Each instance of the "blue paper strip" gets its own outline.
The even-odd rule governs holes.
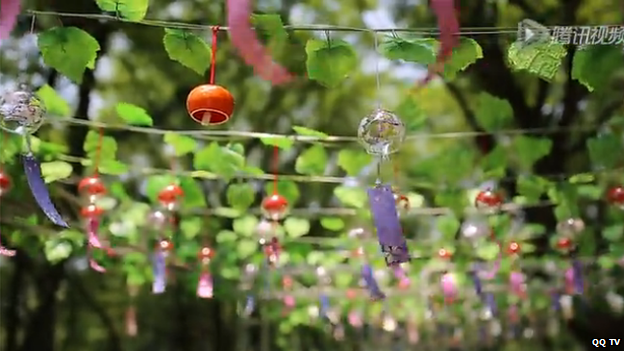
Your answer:
[[[390,266],[410,261],[409,251],[403,233],[396,209],[396,205],[391,187],[388,185],[380,185],[373,188],[369,188],[367,192],[371,211],[379,243],[382,251],[385,255],[386,264]]]

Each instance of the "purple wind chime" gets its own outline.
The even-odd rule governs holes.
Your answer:
[[[566,268],[563,274],[563,289],[552,291],[552,301],[553,309],[561,312],[565,320],[572,319],[574,315],[573,302],[573,296],[583,295],[585,289],[583,275],[583,269],[582,262],[575,256],[577,248],[575,242],[585,229],[585,223],[579,218],[569,218],[558,223],[557,228],[557,235],[556,248],[566,257],[570,259],[570,266]]]
[[[17,90],[3,95],[0,99],[0,128],[4,131],[21,137],[25,140],[26,153],[22,155],[22,162],[28,185],[35,200],[40,208],[50,221],[56,225],[65,228],[69,228],[67,222],[63,219],[51,200],[48,190],[42,177],[40,163],[34,155],[32,148],[32,134],[38,131],[45,121],[47,111],[44,103],[25,84],[21,84]]]

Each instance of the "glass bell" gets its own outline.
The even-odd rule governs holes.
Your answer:
[[[405,138],[406,129],[404,123],[393,113],[382,109],[378,109],[361,120],[358,130],[358,140],[364,147],[368,153],[377,156],[385,156],[397,152]]]
[[[0,128],[8,132],[22,135],[33,134],[41,127],[45,119],[46,112],[46,108],[42,100],[29,90],[25,85],[21,85],[19,89],[15,91],[7,93],[0,97]]]

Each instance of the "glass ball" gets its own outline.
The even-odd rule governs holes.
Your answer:
[[[256,232],[258,236],[259,243],[262,245],[266,244],[269,240],[269,238],[273,236],[274,232],[275,232],[274,223],[271,222],[267,220],[263,220],[258,223],[258,224],[256,228]]]
[[[146,223],[149,227],[153,229],[158,230],[162,229],[167,224],[168,218],[167,214],[164,211],[160,210],[154,210],[149,213],[147,219]]]
[[[405,138],[406,129],[404,123],[394,114],[388,111],[381,109],[377,109],[369,115],[363,118],[360,123],[358,130],[358,140],[364,147],[368,153],[377,156],[386,156],[398,151]]]
[[[469,219],[463,222],[461,228],[461,235],[470,242],[474,242],[479,240],[489,235],[491,231],[490,227],[486,220],[477,218],[472,218],[474,219]]]
[[[286,198],[278,194],[274,194],[267,197],[262,201],[261,208],[264,217],[273,221],[278,221],[286,217],[288,213],[289,208],[289,204]]]
[[[557,228],[557,232],[565,237],[574,237],[581,233],[585,229],[585,225],[582,219],[576,218],[569,218],[558,223]]]
[[[353,228],[355,229],[351,229],[348,233],[348,237],[354,239],[360,239],[365,237],[367,233],[365,229],[361,228]]]
[[[23,135],[35,133],[41,126],[45,120],[46,108],[42,100],[24,86],[22,86],[17,90],[3,95],[0,99],[0,128],[11,133],[15,133]]]

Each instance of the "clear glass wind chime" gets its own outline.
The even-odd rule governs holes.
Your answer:
[[[358,130],[358,139],[369,154],[377,157],[377,180],[374,186],[368,189],[368,197],[374,224],[380,246],[388,266],[394,266],[411,260],[398,216],[396,195],[390,185],[382,183],[381,171],[384,161],[388,160],[390,155],[398,151],[405,138],[405,125],[397,115],[381,107],[381,90],[379,64],[377,57],[376,66],[376,76],[378,105],[376,109],[361,120]],[[375,54],[378,55],[378,44],[377,33],[373,32],[374,40]]]
[[[67,228],[69,227],[52,202],[47,188],[42,177],[40,164],[33,152],[32,147],[32,135],[38,131],[45,121],[47,110],[43,101],[31,90],[27,84],[20,84],[16,90],[5,93],[0,96],[0,129],[12,134],[20,136],[25,142],[26,152],[22,157],[23,166],[29,187],[34,198],[38,205],[47,217],[56,225]],[[32,17],[30,34],[34,35],[35,16]]]

